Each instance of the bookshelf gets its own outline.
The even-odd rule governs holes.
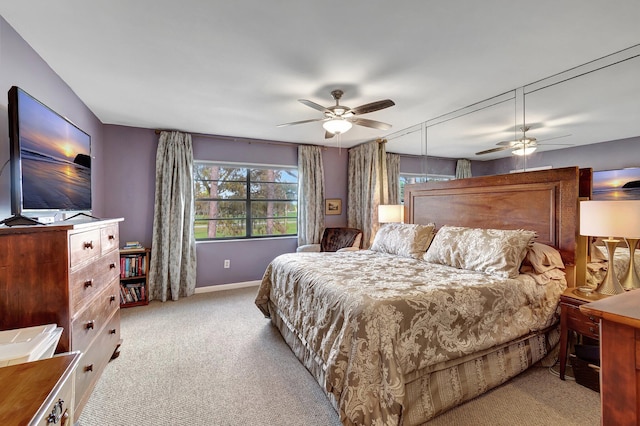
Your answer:
[[[149,304],[148,289],[149,291],[148,280],[149,262],[150,252],[150,248],[125,248],[120,250],[120,306],[121,308],[145,305]]]

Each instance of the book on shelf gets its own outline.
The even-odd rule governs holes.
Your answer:
[[[144,277],[147,269],[147,256],[144,254],[131,254],[127,255],[122,255],[120,258],[120,277],[123,278],[140,277]]]
[[[136,283],[132,284],[120,284],[120,298],[121,304],[132,303],[140,301],[146,301],[146,296],[145,287],[143,283]]]
[[[126,242],[123,248],[123,250],[127,250],[144,249],[144,247],[140,242],[136,241],[129,241],[127,242]]]

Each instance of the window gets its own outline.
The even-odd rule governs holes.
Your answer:
[[[290,167],[238,165],[195,161],[194,166],[195,204],[196,212],[194,226],[196,240],[255,238],[275,236],[297,235],[297,213],[298,173],[296,168]]]
[[[443,175],[430,175],[401,173],[399,178],[400,190],[400,195],[401,203],[404,204],[404,189],[406,184],[410,184],[430,182],[443,181],[451,180],[455,178],[455,176]]]

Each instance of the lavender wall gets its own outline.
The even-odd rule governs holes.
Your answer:
[[[1,16],[0,19],[0,168],[9,158],[9,146],[7,108],[7,93],[10,87],[15,85],[20,87],[55,111],[64,116],[91,135],[92,151],[93,213],[98,216],[104,216],[102,175],[104,171],[103,150],[103,137],[102,124],[86,106],[43,60],[15,31]],[[10,185],[10,169],[7,165],[0,176],[0,219],[11,216]]]

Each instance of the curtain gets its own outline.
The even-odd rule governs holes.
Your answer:
[[[193,159],[191,135],[178,132],[161,132],[156,157],[156,180],[152,248],[149,273],[150,299],[158,299],[164,302],[168,299],[177,300],[181,296],[189,296],[194,293],[196,273],[196,255],[194,229],[194,200]]]
[[[386,153],[386,163],[388,179],[388,204],[400,204],[399,182],[400,180],[400,154]]]
[[[300,145],[298,151],[298,245],[313,244],[321,243],[320,242],[324,228],[324,177],[322,157],[322,151],[319,146],[307,145]]]
[[[348,172],[348,226],[363,230],[363,248],[369,248],[379,227],[377,217],[378,205],[388,203],[388,185],[386,165],[386,153],[385,144],[372,141],[349,149]]]
[[[456,179],[468,178],[472,177],[471,168],[471,161],[467,159],[458,159],[456,165]]]

